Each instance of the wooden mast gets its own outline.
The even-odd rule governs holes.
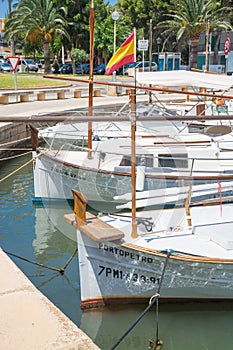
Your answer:
[[[94,57],[94,0],[91,0],[90,11],[90,61],[89,82],[89,90],[88,111],[88,115],[91,117],[93,114],[93,77]],[[88,153],[88,157],[91,157],[92,141],[92,123],[90,120],[88,123],[88,147],[89,151]]]
[[[130,97],[131,113],[131,179],[132,201],[132,226],[131,237],[133,238],[137,238],[138,236],[137,232],[136,211],[136,89],[132,90],[131,91]]]
[[[131,237],[133,238],[137,238],[138,236],[137,232],[136,211],[136,70],[135,68],[134,75],[135,80],[134,83],[134,88],[131,92],[130,96],[131,116],[131,181],[132,201],[132,226]],[[134,60],[136,63],[136,28],[134,28]]]

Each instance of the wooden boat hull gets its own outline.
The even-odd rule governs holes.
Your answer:
[[[182,300],[202,300],[233,299],[233,261],[227,261],[216,259],[209,259],[196,256],[177,254],[172,253],[168,258],[168,252],[150,252],[133,244],[120,245],[112,242],[95,242],[83,234],[78,232],[78,242],[79,262],[81,293],[81,303],[82,307],[93,307],[105,304],[114,303],[133,303],[141,301],[148,301],[152,296],[156,294],[161,281],[161,290],[160,294],[162,299],[173,301]],[[163,269],[166,259],[168,260],[163,277],[162,275]]]
[[[36,160],[36,164],[34,168],[35,200],[56,199],[73,199],[71,188],[83,192],[90,202],[101,202],[106,203],[115,202],[114,196],[124,194],[131,191],[131,172],[121,172],[102,170],[87,168],[84,166],[74,166],[51,159],[42,155]],[[144,189],[147,190],[163,188],[174,186],[181,186],[182,180],[176,176],[166,177],[161,169],[157,174],[147,174],[145,178]]]
[[[122,171],[111,171],[102,169],[90,168],[85,166],[85,161],[82,166],[76,166],[66,161],[61,161],[55,157],[51,157],[43,153],[37,157],[34,167],[34,181],[35,201],[54,200],[73,200],[71,189],[74,189],[83,193],[88,199],[88,203],[100,203],[105,206],[101,209],[107,208],[111,204],[117,205],[121,201],[115,202],[114,197],[131,192],[131,174],[130,169],[124,170],[127,167],[122,167]],[[142,180],[143,184],[143,190],[148,191],[165,188],[176,187],[189,186],[191,181],[195,184],[209,183],[219,181],[229,180],[233,178],[233,174],[224,174],[204,172],[191,176],[187,174],[177,171],[170,173],[162,168],[158,168],[150,172],[146,172],[145,176]],[[160,206],[164,205],[163,199]],[[175,203],[179,203],[178,199]]]

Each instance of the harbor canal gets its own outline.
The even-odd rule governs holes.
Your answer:
[[[43,265],[59,269],[64,267],[76,250],[75,231],[63,218],[64,214],[71,213],[72,209],[68,203],[64,203],[54,206],[41,206],[33,204],[33,181],[31,155],[23,156],[6,161],[0,161],[1,179],[28,162],[26,166],[11,176],[2,181],[0,189],[1,196],[0,237],[1,247],[41,292],[45,295],[98,345],[102,350],[110,350],[119,339],[130,327],[143,311],[147,305],[131,306],[106,307],[102,309],[82,311],[80,307],[80,293],[77,254],[72,258],[62,276],[58,271],[43,267]],[[159,338],[163,340],[163,350],[200,350],[204,349],[213,350],[221,349],[232,350],[233,302],[216,303],[163,304],[159,304]],[[141,350],[149,348],[149,339],[156,339],[156,315],[155,308],[152,308],[116,348],[122,350]],[[40,266],[21,259],[22,258],[41,264]]]

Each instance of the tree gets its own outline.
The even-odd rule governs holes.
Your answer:
[[[95,9],[95,49],[98,53],[98,57],[99,59],[97,63],[107,62],[109,58],[113,55],[114,47],[114,21],[112,18],[112,13],[114,12],[114,8],[111,5],[106,8],[105,4],[98,4]],[[120,48],[119,47],[132,32],[133,31],[133,27],[127,23],[127,16],[123,15],[121,11],[117,9],[119,12],[119,18],[116,22],[116,49]]]
[[[51,71],[50,60],[50,43],[55,36],[58,35],[69,37],[68,33],[66,29],[68,24],[65,18],[66,12],[66,7],[58,7],[53,0],[21,0],[16,8],[12,11],[6,24],[5,36],[13,37],[20,34],[23,38],[31,43],[37,42],[40,38],[43,42],[43,46],[45,65],[45,73],[47,74]]]
[[[75,67],[76,69],[76,64],[82,64],[86,60],[88,55],[87,54],[85,50],[79,49],[72,49],[71,53],[71,57],[73,64],[72,63],[73,67],[73,71],[74,75],[76,71]]]
[[[169,8],[170,0],[165,1],[161,0],[118,0],[118,7],[124,18],[128,28],[136,28],[137,39],[149,39],[149,35],[151,26],[152,24],[152,50],[157,50],[157,44],[156,39],[162,35],[158,30],[157,24],[166,18],[164,18],[164,13],[167,13]]]
[[[167,14],[168,19],[159,23],[159,27],[166,28],[163,32],[164,37],[167,37],[167,41],[176,32],[176,38],[178,41],[182,38],[188,42],[190,40],[191,45],[190,56],[190,67],[197,67],[197,61],[198,45],[201,33],[206,32],[208,23],[209,30],[210,32],[218,28],[228,30],[232,29],[232,27],[228,20],[231,16],[232,9],[229,7],[222,7],[222,3],[209,0],[181,0],[178,2],[174,0],[174,3],[171,12]]]
[[[73,61],[77,64],[81,64],[86,60],[88,55],[87,54],[85,50],[79,49],[72,49],[71,53],[71,57]]]

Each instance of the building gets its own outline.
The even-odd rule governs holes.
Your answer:
[[[218,73],[224,73],[226,68],[225,69],[227,62],[227,56],[225,55],[224,48],[225,43],[227,36],[230,40],[230,44],[231,43],[229,52],[230,50],[231,52],[231,46],[233,50],[233,32],[231,32],[227,33],[223,31],[221,35],[219,44],[218,49],[218,60],[217,64],[213,65],[214,51],[214,47],[216,42],[216,38],[214,35],[210,34],[209,39],[209,49],[207,53],[206,50],[206,36],[205,34],[201,35],[198,48],[198,55],[197,68],[202,70],[205,69],[206,60],[206,56],[208,53],[208,60],[209,70],[214,71]]]

